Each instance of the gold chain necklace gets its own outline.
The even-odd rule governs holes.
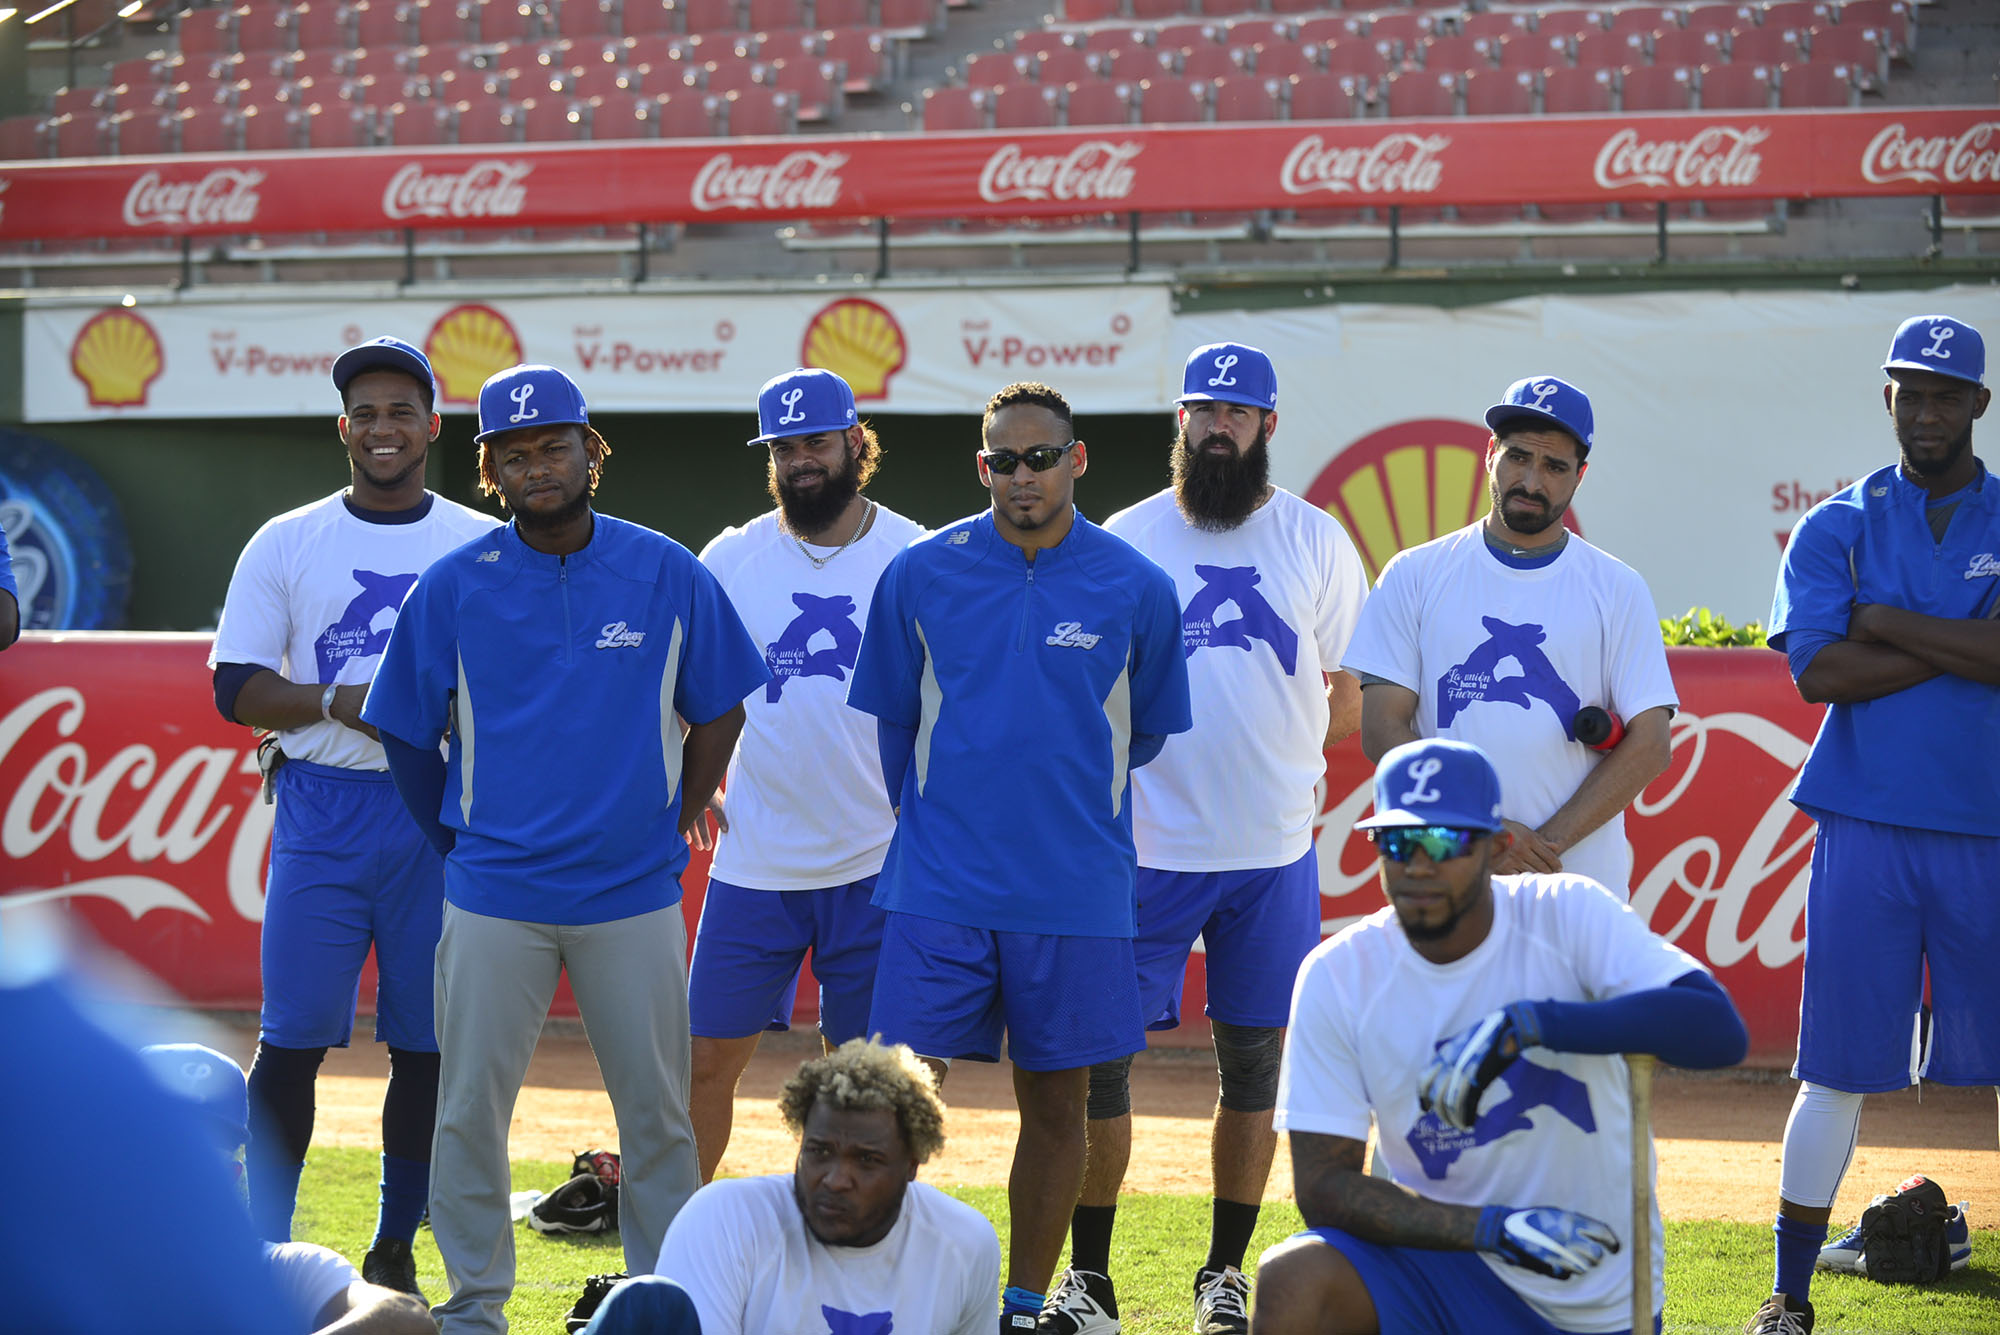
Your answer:
[[[857,541],[866,527],[876,507],[876,503],[870,500],[866,505],[853,533],[825,557],[813,556],[804,540],[787,528],[786,532],[791,536],[803,556],[817,569],[821,569]]]

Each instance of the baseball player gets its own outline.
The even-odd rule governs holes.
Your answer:
[[[1373,816],[1358,823],[1376,846],[1386,906],[1314,950],[1297,978],[1275,1121],[1290,1134],[1297,1200],[1307,1228],[1260,1259],[1256,1327],[1260,1335],[1458,1335],[1548,1335],[1629,1330],[1632,1272],[1617,1260],[1630,1219],[1629,1079],[1619,1053],[1650,1053],[1680,1066],[1720,1067],[1742,1060],[1748,1033],[1727,994],[1693,958],[1660,938],[1603,887],[1573,874],[1492,875],[1512,836],[1504,827],[1501,779],[1483,752],[1464,742],[1430,738],[1391,749],[1376,769]],[[1662,1245],[1656,1206],[1652,1234],[1655,1313],[1663,1302]],[[1363,1169],[1371,1115],[1389,1180]]]
[[[1194,1279],[1196,1332],[1246,1332],[1248,1284],[1242,1269],[1277,1143],[1271,1124],[1291,978],[1320,938],[1320,898],[1312,829],[1325,750],[1360,723],[1360,686],[1338,666],[1367,593],[1366,571],[1351,541],[1330,514],[1269,483],[1267,444],[1278,426],[1276,375],[1267,354],[1243,344],[1219,343],[1195,349],[1185,363],[1169,488],[1110,518],[1105,527],[1167,570],[1177,584],[1195,725],[1131,778],[1139,869],[1136,953],[1143,1013],[1157,1030],[1177,1026],[1186,963],[1197,935],[1205,943],[1208,1004],[1221,1088],[1213,1130],[1214,1195],[1209,1253]],[[1060,1335],[1116,1332],[1118,1311],[1107,1264],[1118,1193],[1131,1150],[1130,1056],[1092,1068],[1085,1181],[1073,1218],[1071,1263],[1053,1290],[1043,1324]]]
[[[0,594],[5,594],[0,599],[0,651],[17,642],[22,628],[18,589],[4,529],[0,529]]]
[[[261,940],[262,1002],[259,1042],[251,1070],[250,1201],[253,1221],[267,1241],[288,1241],[302,1166],[312,1137],[316,1075],[327,1049],[351,1041],[360,971],[372,945],[378,962],[375,1037],[389,1046],[390,1076],[384,1102],[380,1212],[363,1271],[368,1281],[419,1295],[410,1245],[426,1207],[439,1070],[433,1015],[433,964],[444,896],[442,863],[396,797],[379,740],[358,715],[404,596],[430,562],[496,525],[494,520],[425,490],[426,455],[440,428],[431,367],[416,347],[387,336],[348,349],[335,360],[331,375],[344,407],[336,426],[347,452],[351,479],[343,490],[266,522],[238,557],[210,658],[216,707],[225,719],[273,732],[277,745],[264,759],[276,807]]]
[[[622,1153],[620,1220],[628,1271],[648,1268],[671,1219],[699,1183],[688,1105],[688,1023],[679,876],[689,857],[684,839],[721,777],[743,720],[742,698],[770,678],[725,594],[689,551],[661,534],[596,512],[591,504],[608,451],[573,380],[552,366],[522,365],[497,373],[482,386],[479,403],[480,481],[514,516],[507,527],[462,546],[428,568],[405,604],[363,715],[381,731],[399,791],[446,859],[444,927],[437,951],[437,1028],[442,1064],[431,1221],[453,1291],[438,1311],[445,1332],[502,1331],[514,1272],[507,1147],[510,1114],[559,978],[566,970],[616,1113]],[[449,733],[449,761],[436,749]]]
[[[777,508],[740,527],[726,528],[701,554],[762,650],[773,680],[746,700],[746,722],[724,788],[709,804],[719,831],[689,978],[694,1070],[691,1105],[704,1182],[713,1176],[729,1141],[735,1090],[765,1028],[788,1029],[799,968],[808,948],[820,987],[820,1032],[828,1046],[865,1035],[883,917],[870,901],[895,823],[880,783],[879,755],[870,721],[844,700],[876,582],[892,557],[924,530],[862,494],[881,458],[874,429],[859,422],[851,388],[831,371],[800,368],[771,379],[758,394],[760,434],[749,444],[768,448],[767,485]],[[696,823],[696,841],[706,843],[705,823]]]
[[[1991,893],[2000,847],[2000,491],[1972,449],[1972,427],[1989,403],[1980,333],[1962,321],[1940,315],[1907,319],[1892,337],[1883,392],[1900,457],[1811,509],[1797,524],[1784,551],[1770,622],[1770,645],[1785,653],[1802,698],[1829,706],[1792,798],[1817,824],[1808,891],[1806,955],[1795,1078],[1802,1082],[1785,1131],[1776,1233],[1775,1291],[1748,1327],[1766,1335],[1800,1335],[1813,1329],[1809,1282],[1853,1148],[1864,1094],[1905,1087],[1921,1075],[1951,1086],[2000,1084],[2000,897]],[[1925,972],[1930,981],[1932,1020],[1921,1071],[1912,1058]]]
[[[936,531],[893,558],[876,591],[848,702],[877,718],[884,777],[900,816],[874,899],[888,914],[868,1029],[934,1059],[998,1060],[1004,1028],[1022,1122],[1010,1184],[1010,1241],[1001,1330],[1035,1330],[1083,1174],[1088,1068],[1145,1046],[1133,952],[1135,868],[1128,775],[1191,723],[1177,597],[1167,573],[1075,511],[1073,489],[1088,464],[1067,400],[1047,385],[1026,382],[1005,387],[986,404],[977,469],[992,509]]]
[[[1416,737],[1447,736],[1476,743],[1503,768],[1508,798],[1505,827],[1513,837],[1495,872],[1580,873],[1629,899],[1632,854],[1624,836],[1623,810],[1670,761],[1669,723],[1677,702],[1650,593],[1636,572],[1563,527],[1560,521],[1589,465],[1595,418],[1585,393],[1554,376],[1532,376],[1515,382],[1484,417],[1492,432],[1487,460],[1490,510],[1465,529],[1399,553],[1384,567],[1342,663],[1363,684],[1362,745],[1371,760]],[[1577,715],[1592,706],[1623,719],[1624,737],[1598,752],[1578,737]]]

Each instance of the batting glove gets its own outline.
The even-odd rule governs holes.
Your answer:
[[[1620,1243],[1609,1225],[1588,1216],[1548,1205],[1521,1209],[1504,1206],[1490,1206],[1482,1210],[1475,1243],[1476,1249],[1494,1254],[1510,1264],[1559,1279],[1566,1279],[1590,1270],[1603,1261],[1607,1254],[1619,1252]]]
[[[1421,1110],[1435,1113],[1443,1123],[1461,1130],[1470,1130],[1476,1121],[1479,1102],[1490,1084],[1526,1048],[1540,1045],[1540,1031],[1530,1003],[1518,1002],[1484,1016],[1476,1025],[1444,1042],[1419,1080],[1418,1099]]]

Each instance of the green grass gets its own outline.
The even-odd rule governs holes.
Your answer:
[[[1816,1335],[2000,1335],[2000,1232],[1975,1230],[1973,1265],[1939,1284],[1922,1288],[1884,1286],[1853,1277],[1822,1275],[1815,1280]],[[1177,1335],[1189,1327],[1192,1274],[1206,1253],[1209,1204],[1204,1196],[1127,1196],[1121,1203],[1113,1257],[1126,1335]],[[1769,1289],[1772,1238],[1767,1226],[1689,1220],[1667,1224],[1667,1331],[1677,1335],[1735,1335]],[[521,1225],[516,1225],[517,1286],[507,1312],[516,1335],[561,1335],[562,1320],[589,1275],[624,1268],[617,1238],[550,1238]],[[376,1210],[378,1156],[360,1149],[314,1148],[302,1182],[294,1236],[333,1247],[358,1263],[371,1237]],[[515,1189],[552,1189],[568,1178],[568,1163],[515,1161]],[[1299,1228],[1299,1216],[1288,1204],[1264,1210],[1251,1255]],[[420,1234],[416,1250],[420,1281],[435,1301],[447,1291],[442,1265],[428,1231]],[[1008,1212],[1004,1188],[952,1188],[950,1192],[988,1214],[1004,1239]]]

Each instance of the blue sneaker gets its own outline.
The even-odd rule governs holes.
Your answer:
[[[1819,1251],[1815,1264],[1817,1270],[1854,1274],[1859,1274],[1864,1238],[1862,1226],[1858,1223],[1844,1234],[1828,1243]],[[1964,1226],[1962,1219],[1958,1226],[1963,1232]]]
[[[1968,1267],[1972,1250],[1969,1234],[1969,1225],[1964,1215],[1965,1202],[1961,1202],[1950,1210],[1947,1217],[1946,1240],[1949,1253],[1949,1268],[1954,1271]]]

